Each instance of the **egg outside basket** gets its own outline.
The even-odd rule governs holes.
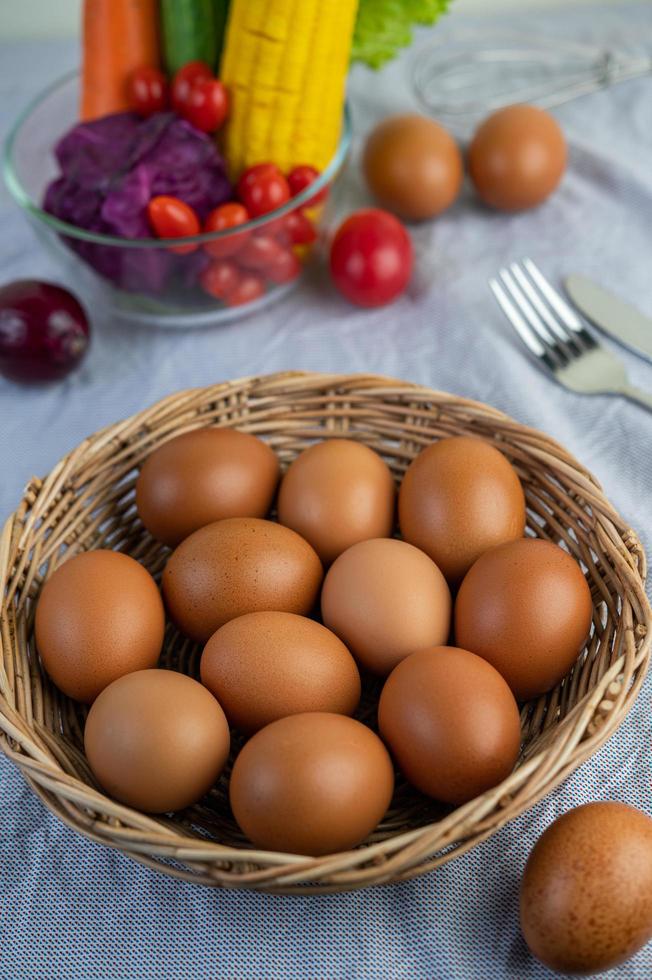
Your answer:
[[[606,499],[594,477],[553,440],[480,403],[383,377],[291,373],[239,380],[179,393],[86,439],[43,479],[33,479],[0,538],[0,573],[4,595],[0,624],[0,744],[48,808],[69,826],[162,872],[199,884],[285,893],[334,892],[408,879],[463,854],[548,793],[603,744],[622,721],[640,689],[649,662],[652,613],[644,592],[645,556],[639,540]],[[152,818],[110,800],[96,787],[83,754],[83,730],[86,708],[62,696],[43,674],[33,641],[33,615],[41,584],[67,556],[98,547],[127,551],[159,576],[168,552],[146,534],[135,513],[133,494],[136,469],[154,448],[176,434],[206,425],[234,426],[264,437],[287,465],[311,441],[337,436],[359,439],[383,455],[399,479],[412,458],[433,439],[469,433],[492,441],[513,463],[524,483],[528,506],[528,533],[563,544],[584,566],[594,603],[592,635],[585,650],[559,687],[522,709],[523,751],[515,772],[500,785],[456,810],[443,809],[399,781],[391,809],[375,833],[359,849],[318,859],[251,849],[234,823],[228,808],[225,775],[203,803],[171,817]],[[200,650],[168,626],[161,664],[197,675]],[[360,717],[374,724],[374,691],[364,694]]]

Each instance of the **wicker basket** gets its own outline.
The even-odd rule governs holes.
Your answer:
[[[276,892],[337,891],[401,880],[426,872],[470,849],[552,790],[616,730],[641,687],[649,660],[652,613],[644,592],[645,558],[640,542],[607,501],[595,479],[555,442],[482,404],[381,377],[292,373],[245,379],[179,393],[87,439],[59,463],[45,479],[32,479],[16,512],[7,520],[0,543],[0,572],[4,597],[0,626],[0,743],[51,812],[90,839],[116,848],[147,865],[186,880],[212,886],[244,887]],[[155,447],[176,434],[206,425],[236,426],[267,438],[285,465],[313,440],[342,435],[361,440],[384,455],[398,479],[417,452],[434,439],[457,434],[476,434],[495,442],[517,468],[527,495],[529,532],[564,544],[584,565],[594,600],[592,639],[559,688],[522,709],[523,751],[515,772],[497,787],[454,811],[422,797],[399,780],[391,809],[375,833],[359,849],[318,859],[253,850],[235,826],[227,803],[226,774],[204,802],[172,817],[153,818],[118,804],[98,790],[84,758],[82,737],[86,708],[61,695],[42,672],[33,640],[33,612],[42,581],[71,553],[101,547],[127,551],[159,576],[168,551],[148,537],[135,513],[133,494],[135,470]],[[168,627],[161,663],[197,675],[199,649]],[[373,723],[376,691],[364,692],[360,717]]]

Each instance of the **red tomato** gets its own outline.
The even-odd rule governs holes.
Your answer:
[[[153,230],[158,238],[181,238],[199,234],[201,229],[199,219],[196,213],[192,208],[176,197],[162,195],[152,198],[147,207],[148,219]],[[186,254],[194,251],[197,247],[196,243],[172,248],[171,250],[178,254]]]
[[[285,250],[277,240],[267,234],[260,234],[251,236],[238,255],[238,261],[244,268],[266,270],[280,260]]]
[[[129,78],[129,101],[134,111],[143,117],[147,117],[166,108],[168,101],[168,87],[165,75],[159,70],[153,67],[143,67],[134,71]]]
[[[277,165],[271,162],[264,162],[252,166],[244,170],[241,175],[238,182],[237,189],[238,194],[251,186],[263,175],[267,174],[280,175],[281,172]]]
[[[215,133],[225,121],[228,114],[229,102],[226,87],[216,78],[200,78],[193,82],[185,102],[180,109],[181,116],[201,131],[207,133]]]
[[[379,209],[364,209],[353,214],[340,226],[331,245],[330,258],[330,269],[333,282],[346,298],[356,305],[368,307],[384,305],[395,298],[405,289],[412,270],[413,258],[411,241],[405,227],[392,215]]]
[[[238,285],[240,281],[240,273],[235,263],[229,259],[222,259],[211,262],[207,267],[203,269],[200,275],[200,283],[204,291],[217,299],[226,300],[228,296]]]
[[[249,215],[244,206],[236,202],[228,202],[214,209],[208,216],[204,225],[204,232],[211,232],[224,231],[235,228],[246,223],[249,219]],[[233,255],[242,248],[248,237],[249,232],[243,232],[239,234],[232,234],[223,239],[208,243],[204,247],[205,251],[215,257],[219,257]]]
[[[293,198],[303,191],[319,177],[320,173],[314,166],[307,165],[297,165],[287,174],[287,179],[291,195]],[[328,193],[328,188],[324,188],[310,200],[310,204],[315,204],[324,200]]]
[[[264,274],[267,279],[277,284],[281,284],[286,283],[294,279],[299,275],[301,268],[301,263],[295,254],[289,250],[283,250],[277,259],[268,267],[264,268]]]
[[[274,164],[265,163],[250,168],[243,173],[237,185],[237,195],[246,207],[252,218],[258,217],[274,210],[290,200],[290,192],[288,184],[285,178]]]
[[[205,63],[201,61],[191,61],[186,64],[175,73],[172,83],[171,92],[171,99],[172,107],[179,113],[187,101],[193,84],[201,79],[210,79],[212,76],[212,72],[209,66]]]
[[[317,234],[314,226],[307,216],[301,211],[297,210],[288,214],[285,219],[284,226],[284,230],[288,239],[291,244],[310,244],[316,240]]]
[[[265,285],[263,280],[260,276],[253,273],[245,273],[233,289],[228,294],[226,298],[227,305],[232,306],[245,305],[261,297],[265,291]]]
[[[285,222],[285,216],[268,219],[261,228],[259,233],[263,233],[269,236],[275,237],[281,244],[286,245],[290,243],[289,236],[286,229]]]

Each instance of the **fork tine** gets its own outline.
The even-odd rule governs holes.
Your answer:
[[[583,330],[583,325],[580,319],[564,300],[561,296],[551,285],[531,259],[525,258],[522,263],[543,294],[550,305],[567,327],[577,332]]]
[[[563,343],[567,344],[572,342],[572,338],[562,324],[558,321],[545,304],[522,269],[516,261],[510,264],[510,270],[523,292],[540,317],[550,329]]]
[[[548,350],[535,335],[496,278],[489,279],[489,285],[499,305],[524,344],[535,357],[546,365],[552,373],[555,368],[555,364]]]
[[[586,347],[591,348],[597,347],[598,343],[575,312],[565,301],[562,297],[551,285],[533,261],[528,258],[524,258],[523,265],[543,294],[547,301],[566,326],[572,330],[575,335],[580,337]]]
[[[543,343],[555,362],[559,362],[562,366],[569,361],[568,354],[559,344],[533,308],[508,269],[500,269],[499,274],[508,293],[532,330]]]

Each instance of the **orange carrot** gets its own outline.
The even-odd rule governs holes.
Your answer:
[[[133,70],[146,66],[158,66],[160,60],[158,18],[158,0],[84,0],[82,34],[81,118],[86,120],[129,109],[128,80]]]

